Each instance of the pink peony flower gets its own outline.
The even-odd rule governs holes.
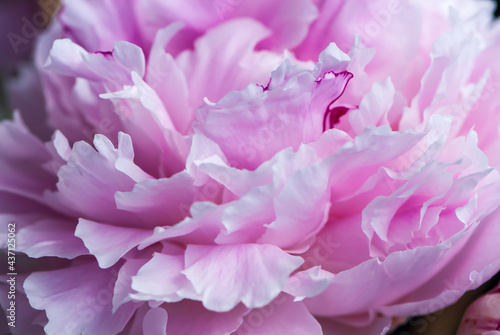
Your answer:
[[[34,320],[10,331],[14,334],[277,334],[386,334],[394,318],[429,313],[453,303],[466,291],[482,284],[500,269],[500,250],[497,246],[500,184],[498,170],[495,84],[500,73],[493,56],[499,31],[491,20],[491,4],[464,0],[456,7],[449,2],[379,1],[267,1],[260,3],[225,1],[178,3],[153,0],[134,0],[125,4],[77,0],[65,2],[52,25],[37,41],[34,70],[27,68],[9,86],[10,98],[19,109],[13,120],[0,122],[0,209],[5,222],[16,222],[19,259],[35,263],[19,270],[19,312]],[[39,78],[44,99],[22,107],[22,101],[34,88],[26,78]],[[22,121],[36,112],[47,117],[47,126]],[[42,137],[47,131],[53,135],[49,141]],[[4,311],[10,301],[0,299]]]
[[[477,299],[469,306],[464,315],[457,335],[479,335],[481,334],[492,335],[500,333],[500,326],[499,322],[500,316],[500,304],[498,292],[498,287],[489,293]]]

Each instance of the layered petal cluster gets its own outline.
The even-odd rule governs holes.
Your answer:
[[[16,226],[18,262],[19,314],[27,318],[22,327],[9,329],[14,334],[255,334],[387,334],[394,325],[392,320],[429,313],[454,303],[465,291],[478,287],[500,270],[500,249],[498,245],[500,206],[498,100],[495,90],[500,71],[495,58],[500,31],[491,17],[492,4],[473,1],[380,1],[296,0],[246,1],[74,0],[65,2],[50,26],[37,40],[33,67],[24,68],[7,84],[11,104],[18,109],[13,119],[0,122],[0,216]],[[6,250],[7,230],[1,232],[1,247]],[[10,302],[3,295],[0,302],[4,311]],[[8,290],[8,278],[1,278],[3,291]]]

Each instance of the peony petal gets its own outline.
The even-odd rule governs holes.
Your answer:
[[[288,296],[284,295],[280,295],[269,304],[264,307],[252,310],[244,318],[243,323],[234,334],[237,335],[277,334],[304,335],[322,335],[321,327],[302,302],[295,302]]]
[[[58,171],[59,181],[57,185],[59,191],[46,193],[46,198],[54,208],[67,211],[75,216],[84,217],[90,220],[133,225],[138,225],[135,220],[116,208],[114,196],[116,191],[129,191],[133,189],[134,180],[114,167],[118,158],[133,159],[133,152],[131,138],[127,135],[120,132],[117,149],[104,135],[96,135],[94,142],[97,151],[85,142],[76,142],[66,164]]]
[[[72,259],[78,256],[89,254],[82,242],[74,237],[75,221],[61,218],[54,216],[48,218],[44,218],[19,230],[17,234],[17,250],[25,253],[32,258],[37,258],[51,256]],[[13,221],[19,223],[19,220]]]
[[[136,184],[131,192],[117,192],[115,196],[117,208],[124,211],[135,213],[141,221],[151,227],[158,226],[174,225],[184,219],[188,211],[189,207],[194,201],[195,194],[197,190],[193,187],[193,180],[187,172],[183,171],[167,179],[148,179]]]
[[[249,17],[260,22],[272,31],[272,35],[259,44],[259,49],[268,49],[279,52],[296,46],[306,35],[309,24],[317,17],[317,9],[311,1],[303,0],[295,0],[289,1],[277,0],[257,1],[250,3],[239,1],[226,2],[218,0],[208,3],[198,0],[190,0],[186,2],[178,1],[165,2],[157,0],[148,0],[140,3],[141,12],[145,13],[139,17],[146,38],[150,38],[151,34],[169,23],[176,21],[183,21],[186,25],[185,30],[175,40],[169,51],[175,54],[180,50],[190,48],[194,40],[208,29],[226,21],[230,21],[240,17]],[[194,8],[186,13],[185,7]]]
[[[475,289],[498,272],[500,267],[497,236],[499,234],[498,219],[500,211],[497,210],[481,221],[474,231],[469,231],[463,238],[469,240],[459,242],[460,250],[456,250],[453,257],[449,259],[446,265],[427,282],[427,284],[416,289],[409,295],[404,303],[395,303],[382,309],[385,313],[398,314],[424,314],[442,308],[455,302],[467,290]]]
[[[47,321],[47,319],[44,312],[34,309],[30,304],[23,289],[23,284],[27,276],[18,274],[15,278],[15,299],[11,299],[8,297],[12,294],[11,287],[12,281],[6,281],[12,279],[12,277],[4,275],[0,276],[0,305],[7,318],[4,320],[0,321],[0,331],[6,330],[4,334],[20,335],[33,334],[44,334],[43,330],[43,326]],[[13,316],[9,310],[13,310],[11,302],[15,303]],[[2,327],[2,322],[5,322],[5,328]],[[14,327],[8,326],[8,323],[13,324]]]
[[[304,271],[298,272],[289,278],[289,280],[284,290],[288,294],[295,296],[294,301],[300,301],[307,297],[312,297],[318,295],[326,289],[330,283],[334,275],[328,271],[322,270],[320,266],[316,266]]]
[[[189,89],[189,100],[191,108],[196,108],[202,105],[205,97],[212,101],[218,101],[228,92],[232,90],[241,90],[247,85],[253,82],[264,84],[269,78],[270,73],[283,61],[282,57],[271,54],[265,59],[259,59],[257,54],[253,51],[257,43],[270,35],[270,31],[256,21],[245,18],[230,21],[222,24],[209,31],[202,37],[196,41],[194,51],[187,50],[180,54],[176,60],[179,67],[185,75]],[[261,60],[258,67],[252,66],[257,60]]]
[[[132,300],[129,294],[135,293],[131,287],[132,283],[132,277],[136,275],[139,270],[148,260],[146,259],[127,259],[121,267],[120,267],[114,288],[113,295],[113,299],[112,303],[113,307],[112,312],[115,313],[118,308],[125,303]]]
[[[183,299],[178,293],[183,288],[190,285],[186,277],[181,272],[184,268],[184,257],[181,255],[167,255],[159,253],[155,253],[150,261],[140,268],[137,274],[132,279],[132,287],[137,293],[131,294],[132,299],[141,300],[151,300],[171,302],[176,302]]]
[[[388,114],[395,102],[394,100],[396,92],[390,77],[383,82],[374,83],[371,89],[363,98],[358,109],[350,112],[348,116],[351,125],[355,133],[358,134],[362,132],[365,127],[370,126],[379,126],[385,124],[389,124],[388,119]]]
[[[356,320],[342,320],[342,318],[318,318],[318,321],[321,325],[324,334],[333,335],[342,335],[346,334],[353,335],[378,335],[387,334],[391,327],[392,318],[386,317],[373,317],[367,322],[363,319],[361,323],[357,323]]]
[[[314,166],[303,168],[291,175],[283,188],[277,196],[273,199],[274,203],[274,210],[276,214],[276,220],[268,225],[266,231],[258,242],[273,244],[285,250],[294,248],[298,243],[309,240],[309,244],[314,235],[323,227],[327,220],[330,206],[329,200],[330,194],[328,187],[328,173],[325,165],[314,165]],[[300,189],[300,193],[295,191]]]
[[[189,300],[185,300],[174,304],[166,304],[164,308],[167,310],[168,315],[167,334],[200,335],[198,334],[210,335],[231,334],[241,325],[243,315],[247,313],[247,309],[240,304],[230,311],[224,313],[220,313],[207,310],[201,303]],[[195,319],[192,315],[196,315]]]
[[[153,308],[148,311],[144,317],[143,324],[143,334],[158,335],[167,335],[166,331],[167,329],[168,316],[166,311],[162,308]]]
[[[122,330],[135,311],[136,306],[131,303],[121,306],[115,313],[111,313],[113,288],[116,278],[112,270],[100,270],[95,264],[88,264],[74,265],[65,269],[43,272],[37,272],[30,275],[23,284],[30,303],[34,308],[46,311],[49,322],[44,328],[47,334],[55,333],[78,334],[86,335],[102,333],[109,334],[115,334]]]
[[[0,148],[0,169],[2,172],[2,177],[0,180],[0,190],[6,191],[39,201],[42,201],[42,193],[47,189],[52,189],[55,176],[44,170],[42,166],[51,160],[51,156],[40,140],[30,133],[21,119],[19,114],[15,113],[13,121],[2,121],[0,124],[0,141],[2,145]]]
[[[341,96],[352,76],[349,72],[331,73],[322,68],[322,63],[333,64],[339,63],[333,60],[329,62],[318,63],[315,70],[304,70],[298,67],[292,67],[288,61],[284,63],[274,72],[267,88],[256,85],[250,85],[241,92],[231,92],[215,105],[205,105],[197,111],[197,116],[201,123],[195,124],[195,130],[216,142],[229,161],[234,161],[241,168],[253,170],[263,162],[270,159],[278,152],[283,149],[291,146],[296,151],[301,143],[308,143],[316,140],[322,135],[324,115],[330,104]],[[325,57],[336,58],[337,54],[330,51]],[[337,68],[329,68],[331,72]]]
[[[129,251],[138,245],[153,233],[151,231],[140,229],[122,227],[99,223],[84,219],[80,219],[75,231],[75,236],[79,237],[84,243],[87,248],[96,258],[100,267],[104,269],[112,266],[123,256]]]
[[[182,22],[177,22],[159,30],[156,34],[155,40],[148,60],[146,81],[154,91],[156,91],[163,104],[171,117],[176,129],[183,134],[188,132],[194,117],[193,109],[189,107],[189,95],[188,84],[184,74],[171,55],[166,52],[165,48],[173,36],[177,34],[182,27]]]
[[[277,247],[270,245],[245,244],[247,245],[207,246],[188,245],[185,257],[186,270],[182,271],[192,283],[197,293],[201,294],[204,306],[210,310],[222,312],[231,310],[240,302],[250,308],[256,308],[264,306],[275,298],[285,286],[288,276],[303,262],[300,257],[290,256]]]

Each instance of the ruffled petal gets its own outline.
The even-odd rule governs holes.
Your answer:
[[[153,233],[150,231],[141,229],[122,227],[99,223],[83,219],[80,219],[75,231],[75,236],[79,237],[84,242],[85,246],[96,258],[100,267],[104,269],[112,266],[123,256],[129,251],[140,244],[144,240]]]
[[[88,264],[74,265],[66,269],[44,272],[37,272],[30,275],[23,284],[31,306],[37,309],[45,310],[49,321],[44,329],[48,334],[52,333],[81,334],[86,335],[102,333],[115,334],[122,330],[129,320],[137,307],[132,302],[122,306],[112,314],[112,303],[113,287],[116,280],[112,270],[101,270],[95,264],[89,263]]]
[[[192,283],[196,291],[201,295],[204,306],[210,310],[222,312],[231,310],[240,302],[250,308],[256,308],[264,306],[275,298],[285,286],[290,273],[300,266],[303,262],[301,258],[287,254],[277,247],[269,245],[246,244],[248,245],[218,246],[205,246],[189,245],[186,250],[185,263],[186,269],[182,271]]]

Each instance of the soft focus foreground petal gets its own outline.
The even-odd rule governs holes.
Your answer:
[[[283,294],[276,298],[269,304],[261,308],[257,308],[252,310],[245,316],[242,324],[234,334],[235,335],[282,334],[301,335],[323,335],[320,324],[316,320],[308,311],[302,302],[294,302],[290,296]]]
[[[32,134],[28,130],[20,118],[19,114],[16,113],[13,121],[2,121],[0,124],[0,141],[2,144],[0,147],[0,169],[2,172],[2,177],[0,180],[0,190],[5,191],[35,200],[42,201],[42,195],[45,189],[53,189],[54,180],[55,176],[51,173],[43,168],[52,158],[42,142]]]
[[[137,307],[131,303],[121,306],[116,312],[112,314],[112,301],[113,289],[116,279],[116,270],[102,270],[94,263],[78,264],[65,269],[45,272],[37,272],[30,275],[23,284],[30,303],[34,308],[46,311],[49,321],[44,330],[49,334],[61,333],[79,335],[79,334],[88,335],[101,333],[116,334],[125,326]]]
[[[200,335],[198,334],[215,335],[229,335],[241,325],[243,315],[249,312],[241,303],[231,310],[224,313],[215,312],[208,310],[199,302],[188,300],[184,300],[174,304],[167,304],[163,305],[167,311],[168,315],[167,334]],[[192,318],[194,314],[196,317]]]
[[[33,308],[30,304],[23,289],[23,284],[26,278],[26,275],[17,275],[15,278],[15,300],[8,299],[11,291],[12,281],[8,282],[12,277],[2,275],[0,278],[0,291],[1,295],[0,300],[0,305],[5,314],[11,318],[5,318],[6,328],[4,330],[0,324],[0,331],[5,332],[5,334],[20,335],[24,335],[29,334],[33,335],[44,334],[43,327],[47,320],[43,312]],[[8,327],[7,323],[12,323],[16,327]],[[12,308],[11,301],[15,302],[14,308]],[[11,315],[9,308],[15,312]]]
[[[59,257],[71,259],[81,255],[89,254],[82,242],[74,237],[75,221],[64,218],[59,218],[55,215],[38,220],[20,229],[18,227],[17,240],[17,246],[16,250],[21,251],[33,258],[46,257],[46,256]],[[20,223],[19,218],[12,222]]]
[[[377,317],[369,316],[366,321],[364,316],[360,316],[358,321],[356,317],[351,318],[347,317],[347,320],[340,318],[325,318],[321,317],[317,319],[321,326],[324,335],[342,335],[346,334],[353,335],[384,335],[389,331],[391,324],[391,318],[387,317]]]
[[[144,317],[143,324],[143,334],[160,335],[167,335],[166,330],[167,326],[168,318],[167,312],[163,308],[157,307],[158,308],[153,308],[148,311]]]
[[[76,220],[62,216],[41,203],[7,192],[0,192],[0,218],[5,224],[6,229],[0,233],[0,248],[7,248],[8,232],[8,223],[14,224],[16,233],[16,251],[22,252],[31,257],[36,258],[50,256],[72,259],[71,258],[88,253],[83,244],[73,235],[76,224]]]
[[[287,254],[277,247],[270,245],[245,244],[247,245],[205,246],[189,245],[186,250],[185,259],[186,270],[182,271],[192,283],[197,293],[201,294],[204,306],[210,310],[217,311],[229,311],[240,302],[251,308],[256,308],[264,306],[277,296],[285,286],[291,272],[300,266],[303,262],[301,258]]]

